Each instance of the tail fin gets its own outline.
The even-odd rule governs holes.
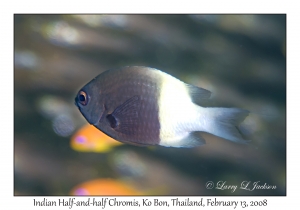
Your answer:
[[[213,122],[208,124],[210,125],[206,128],[206,132],[210,133],[217,136],[234,142],[243,143],[247,143],[248,141],[243,138],[238,126],[248,115],[249,111],[243,109],[235,108],[205,108],[207,112],[207,116],[210,122],[211,119],[212,121]]]

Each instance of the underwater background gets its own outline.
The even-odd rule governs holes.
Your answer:
[[[286,15],[139,15],[14,15],[14,195],[286,195]],[[78,90],[97,75],[105,70],[128,65],[141,65],[157,68],[185,82],[210,90],[213,107],[238,107],[252,111],[244,123],[245,132],[251,136],[251,143],[247,145],[235,144],[207,134],[203,135],[207,142],[205,146],[189,149],[184,149],[161,147],[139,147],[122,144],[110,139],[99,131],[89,126],[74,104],[74,99]],[[258,185],[270,187],[261,189],[253,188]],[[227,189],[231,186],[238,186],[237,190]]]

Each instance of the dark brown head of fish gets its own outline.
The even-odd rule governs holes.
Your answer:
[[[94,79],[80,90],[75,98],[75,104],[85,118],[90,124],[97,125],[103,114],[104,110],[104,105],[103,98],[99,97],[101,93],[101,91],[95,83],[95,79]]]
[[[158,105],[157,98],[159,94],[158,90],[159,76],[155,70],[145,67],[123,67],[125,68],[113,69],[104,72],[99,75],[82,88],[78,93],[75,99],[75,103],[88,122],[106,134],[119,141],[139,145],[154,145],[159,143],[159,136],[160,126],[158,113]]]

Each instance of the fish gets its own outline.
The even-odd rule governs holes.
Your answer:
[[[144,192],[138,190],[132,186],[126,183],[119,180],[108,178],[98,178],[81,183],[73,187],[70,192],[70,195],[77,196],[82,196],[86,195],[93,196],[98,196],[102,195],[106,196],[113,195],[118,196],[125,195],[129,195],[133,196],[138,195],[144,195]]]
[[[109,136],[121,142],[139,146],[145,146],[158,145],[167,147],[190,148],[206,144],[205,140],[200,133],[208,133],[233,142],[242,143],[248,142],[243,137],[237,126],[248,116],[249,111],[241,108],[205,107],[210,98],[211,94],[209,90],[186,83],[160,70],[154,68],[142,66],[126,66],[121,68],[110,69],[101,73],[80,89],[75,98],[75,104],[81,113],[88,122]]]
[[[92,125],[88,124],[86,124],[77,131],[71,138],[70,144],[72,149],[76,151],[83,152],[90,152],[105,153],[110,151],[115,147],[123,144],[113,139],[102,132],[96,128]]]

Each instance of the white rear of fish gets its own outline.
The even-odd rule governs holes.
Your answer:
[[[157,72],[162,75],[160,94],[158,101],[159,109],[160,133],[160,145],[164,146],[179,147],[192,147],[201,145],[205,143],[205,140],[198,134],[197,136],[194,132],[199,131],[206,132],[234,142],[246,142],[242,137],[236,126],[241,122],[242,122],[249,112],[245,110],[236,108],[206,108],[196,105],[192,100],[189,88],[185,83],[163,72],[159,71]]]

